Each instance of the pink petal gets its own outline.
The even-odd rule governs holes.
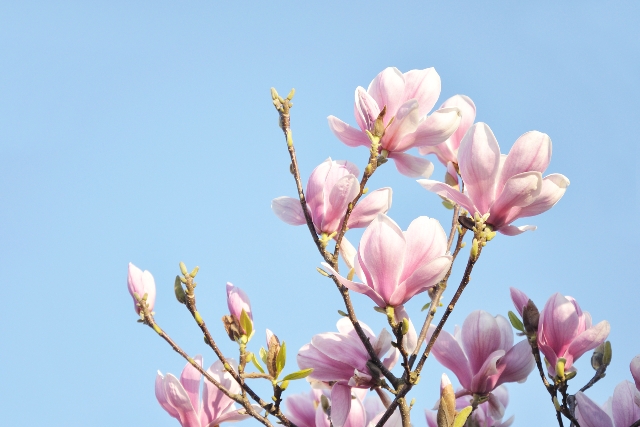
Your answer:
[[[637,390],[634,384],[625,380],[617,385],[614,390],[612,402],[612,410],[615,427],[628,427],[640,419],[640,408],[635,404],[634,400]]]
[[[404,304],[412,297],[429,289],[441,281],[448,271],[451,265],[452,257],[448,255],[444,255],[434,259],[427,264],[422,266],[414,271],[412,275],[404,282],[392,296],[390,303],[392,305]]]
[[[143,292],[142,296],[147,295],[147,303],[151,311],[153,311],[155,303],[156,295],[156,288],[154,279],[152,275],[149,271],[145,270],[143,273],[142,278],[143,288]]]
[[[298,366],[302,369],[313,368],[314,370],[310,378],[322,381],[348,380],[353,374],[353,366],[333,360],[313,346],[309,344],[305,344],[298,352],[297,357]]]
[[[567,353],[573,356],[573,360],[576,360],[586,352],[595,348],[604,342],[608,336],[610,331],[610,324],[605,320],[583,332],[574,339],[570,344]]]
[[[487,213],[494,200],[498,170],[500,165],[500,150],[497,140],[488,125],[480,122],[473,125],[468,131],[461,142],[458,154],[460,173],[465,184],[469,196],[481,214]]]
[[[413,147],[414,135],[411,135],[417,130],[421,120],[419,113],[419,106],[416,100],[411,99],[400,106],[394,121],[387,128],[381,144],[382,148],[391,151],[403,152]]]
[[[357,253],[355,248],[344,236],[340,243],[340,253],[345,263],[349,269],[354,269],[356,255]]]
[[[403,340],[403,347],[407,353],[411,354],[415,348],[417,344],[417,333],[413,324],[409,317],[409,316],[404,307],[405,306],[396,306],[394,313],[394,318],[397,323],[402,322],[404,318],[408,319],[409,323],[409,328],[408,333],[404,335]]]
[[[155,394],[158,401],[164,410],[168,412],[170,416],[179,419],[179,415],[176,409],[175,410],[168,401],[166,395],[164,387],[164,378],[158,370],[155,382]]]
[[[437,422],[437,414],[436,412],[425,409],[425,414],[427,422],[428,427],[438,427]]]
[[[523,340],[518,343],[509,349],[505,355],[499,362],[500,365],[505,365],[505,368],[500,377],[497,383],[497,385],[508,382],[524,382],[535,366],[535,361],[531,352],[531,348],[527,340]]]
[[[363,368],[368,360],[368,355],[366,350],[363,345],[357,337],[354,339],[346,335],[339,333],[328,332],[319,334],[312,336],[311,345],[330,358],[334,360],[351,366]]]
[[[579,319],[574,306],[571,302],[559,293],[555,293],[548,300],[541,314],[540,322],[543,326],[544,337],[539,336],[539,341],[542,337],[554,350],[559,357],[562,357],[566,350],[574,339],[581,331],[577,331]]]
[[[500,329],[494,317],[490,314],[481,310],[476,310],[469,314],[463,323],[461,333],[462,343],[466,354],[470,362],[472,372],[477,372],[485,362],[489,356],[499,347],[501,336]]]
[[[406,247],[403,273],[400,280],[403,281],[413,274],[415,270],[439,256],[444,255],[446,251],[447,239],[445,231],[437,220],[426,216],[422,216],[412,221],[404,235],[406,240]]]
[[[456,107],[440,109],[436,111],[419,125],[413,136],[413,141],[409,144],[402,144],[406,149],[414,147],[433,146],[444,143],[454,134],[460,125],[461,117],[460,111]]]
[[[442,143],[434,146],[423,146],[419,147],[419,154],[422,155],[435,154],[440,162],[445,165],[449,162],[457,163],[457,149],[455,150],[450,146],[450,139]]]
[[[576,395],[577,409],[576,411],[577,417],[581,427],[614,427],[611,419],[602,408],[585,395],[583,392],[578,391]]]
[[[232,405],[229,410],[223,413],[209,424],[205,427],[214,427],[219,425],[224,422],[235,422],[244,420],[251,417],[247,413],[242,414],[238,413],[239,409]],[[255,411],[259,412],[263,409],[258,405],[254,404],[253,406]],[[241,410],[245,411],[244,408]]]
[[[472,200],[466,195],[446,184],[432,180],[422,179],[417,181],[422,187],[442,197],[448,198],[468,211],[474,213],[478,211],[475,206]]]
[[[630,364],[630,370],[633,378],[635,382],[636,386],[637,389],[640,390],[640,355],[636,355],[632,360]]]
[[[542,173],[546,170],[551,159],[552,147],[551,141],[547,134],[536,131],[531,131],[524,134],[518,138],[512,147],[503,166],[497,189],[499,190],[510,177],[526,172],[535,171]]]
[[[520,226],[506,225],[508,226],[503,226],[496,230],[502,234],[512,236],[518,235],[527,231],[535,231],[538,227],[531,225]]]
[[[202,374],[194,367],[189,363],[187,363],[181,374],[180,381],[190,400],[193,408],[199,408],[199,391]],[[195,355],[194,360],[198,365],[202,367],[202,355]]]
[[[513,342],[514,338],[511,324],[504,316],[498,315],[495,318],[499,328],[501,337],[499,347],[507,351],[513,346]]]
[[[345,213],[346,213],[347,207],[359,193],[360,187],[358,180],[354,175],[346,175],[339,180],[330,190],[329,198],[325,206],[325,214],[323,222],[320,227],[323,232],[330,232],[337,231]]]
[[[375,100],[368,94],[364,88],[358,87],[355,92],[354,114],[359,127],[363,130],[372,130],[375,122],[380,113],[380,109]]]
[[[457,151],[461,141],[465,134],[472,125],[476,116],[476,109],[475,105],[471,99],[464,95],[455,95],[444,102],[440,108],[440,109],[456,107],[460,110],[461,118],[458,128],[451,136],[448,141],[453,150]]]
[[[183,387],[176,377],[168,373],[164,382],[165,393],[168,403],[177,411],[180,423],[184,427],[200,427],[200,422],[197,411],[192,405],[188,395]]]
[[[439,363],[452,371],[456,376],[463,387],[468,389],[471,385],[471,378],[472,376],[468,360],[458,341],[450,334],[443,330],[438,337],[433,347],[432,351]],[[427,342],[431,338],[427,336]]]
[[[362,402],[359,398],[355,398],[357,399],[352,399],[351,406],[347,419],[345,423],[345,427],[364,427],[366,420],[366,414],[364,406]]]
[[[440,77],[433,67],[422,70],[411,70],[404,74],[405,84],[404,99],[416,99],[420,106],[420,116],[425,116],[434,106],[441,92],[441,81]]]
[[[335,271],[330,265],[326,263],[322,263],[323,267],[331,274],[335,276],[340,282],[344,286],[353,291],[359,293],[369,296],[377,305],[383,308],[386,307],[386,303],[381,295],[372,288],[366,284],[351,281],[345,278]]]
[[[391,117],[396,115],[398,109],[406,98],[404,98],[405,86],[405,79],[401,72],[396,67],[388,67],[376,76],[369,86],[367,90],[382,111],[383,106],[387,106],[387,114],[385,118],[385,123],[389,121]]]
[[[498,379],[505,367],[506,366],[498,364],[499,360],[505,355],[505,350],[499,349],[489,354],[472,379],[471,387],[471,391],[478,393],[488,393],[495,388]]]
[[[540,214],[548,210],[556,204],[561,199],[570,183],[568,179],[564,175],[558,174],[552,174],[542,179],[542,186],[540,194],[527,206],[520,209],[514,219],[533,216]]]
[[[397,170],[403,175],[411,177],[418,177],[429,178],[433,172],[434,168],[432,163],[426,159],[413,156],[405,153],[391,152],[388,157],[394,160]]]
[[[510,295],[516,309],[521,317],[523,314],[523,308],[528,305],[529,297],[525,293],[514,287],[510,287]]]
[[[316,427],[315,422],[316,410],[313,392],[308,393],[292,395],[287,396],[285,400],[286,410],[286,416],[295,424],[299,427]]]
[[[351,407],[351,389],[349,386],[339,383],[333,385],[331,393],[331,420],[334,427],[343,427],[349,414]]]
[[[307,204],[314,222],[319,229],[325,212],[325,190],[328,194],[332,186],[327,186],[327,180],[333,168],[335,173],[340,168],[334,168],[335,162],[329,157],[315,168],[311,173],[308,180],[306,190],[306,196]],[[337,181],[339,177],[334,180]]]
[[[493,392],[489,394],[489,399],[487,403],[489,410],[489,415],[495,420],[501,420],[504,415],[505,409],[505,405],[495,396]]]
[[[489,217],[488,222],[494,225],[498,228],[505,224],[509,224],[512,219],[510,216],[510,210],[515,207],[520,207],[529,205],[540,194],[542,187],[542,178],[540,172],[525,172],[512,177],[506,182],[502,191],[495,202],[490,209],[491,216]]]
[[[303,213],[301,205],[299,200],[287,196],[283,196],[272,200],[271,207],[273,211],[279,219],[288,224],[296,226],[306,224],[306,220]]]
[[[352,147],[363,146],[369,146],[371,143],[369,139],[365,133],[358,129],[356,129],[345,123],[339,119],[333,116],[329,116],[328,119],[330,129],[338,139],[348,146]]]
[[[385,213],[390,209],[392,201],[392,189],[389,187],[385,187],[374,191],[368,194],[362,199],[359,202],[353,210],[349,218],[348,226],[350,229],[366,227],[373,221],[378,214]]]

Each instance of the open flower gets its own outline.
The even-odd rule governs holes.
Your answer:
[[[306,196],[307,205],[317,233],[329,235],[340,230],[344,216],[348,206],[358,194],[360,189],[360,184],[357,177],[359,173],[357,166],[345,160],[341,161],[334,161],[329,158],[313,170],[307,183]],[[367,226],[379,213],[386,213],[391,206],[392,188],[382,188],[372,192],[360,200],[351,213],[348,224],[348,228],[359,228]],[[283,221],[291,225],[302,225],[307,223],[299,199],[288,197],[279,197],[272,201],[272,210]]]
[[[140,312],[140,308],[134,294],[137,294],[140,299],[147,295],[146,302],[150,311],[153,311],[156,295],[156,288],[154,279],[151,273],[145,270],[144,272],[130,262],[128,268],[128,277],[127,281],[129,293],[133,297],[134,305],[134,309],[138,315]]]
[[[364,232],[354,261],[354,271],[363,283],[354,282],[343,277],[326,263],[321,264],[345,286],[353,291],[367,295],[380,307],[401,306],[415,295],[425,291],[439,282],[447,272],[451,264],[451,255],[445,255],[447,242],[446,234],[437,220],[425,216],[415,219],[404,233],[389,216],[380,213]]]
[[[496,139],[488,125],[484,123],[476,123],[467,132],[461,142],[458,153],[458,161],[460,173],[465,186],[465,194],[444,183],[430,180],[417,180],[423,187],[458,204],[473,214],[477,213],[481,215],[490,214],[487,222],[495,230],[507,235],[516,235],[528,230],[535,230],[535,226],[530,225],[517,227],[510,224],[517,219],[538,215],[553,207],[565,193],[569,180],[562,174],[550,174],[543,179],[541,174],[546,170],[551,158],[551,140],[547,135],[536,131],[527,132],[516,140],[508,155],[502,156]]]
[[[500,385],[509,382],[523,382],[534,368],[535,362],[528,343],[525,339],[514,345],[513,333],[509,321],[500,315],[495,317],[484,311],[478,310],[471,313],[464,321],[461,330],[457,329],[454,336],[443,330],[435,342],[432,352],[438,361],[454,373],[464,389],[463,393],[470,394],[488,395]],[[499,402],[490,396],[494,407],[500,408]],[[495,412],[502,416],[504,408]],[[432,325],[431,332],[435,329]]]
[[[460,122],[460,112],[457,107],[444,108],[436,111],[430,116],[426,115],[435,105],[441,89],[440,77],[434,69],[412,70],[404,74],[394,67],[388,67],[376,76],[366,91],[361,86],[355,90],[355,116],[359,129],[354,128],[333,116],[328,117],[329,125],[335,136],[348,146],[370,146],[371,142],[365,131],[374,132],[375,121],[386,106],[386,112],[383,118],[384,134],[380,142],[380,150],[386,150],[389,158],[393,159],[399,172],[407,176],[416,177],[420,176],[429,177],[433,171],[433,165],[425,159],[403,153],[414,147],[437,145],[448,139],[456,130]]]
[[[549,375],[554,378],[556,374],[556,365],[560,357],[566,359],[564,372],[571,372],[576,370],[573,366],[574,362],[586,352],[595,348],[606,340],[610,330],[610,324],[605,320],[592,327],[592,320],[589,312],[583,312],[577,302],[571,297],[556,293],[550,297],[540,314],[538,329],[538,346],[546,358]]]
[[[633,383],[625,380],[617,385],[611,398],[601,407],[580,390],[576,395],[576,415],[579,422],[582,427],[627,427],[640,420],[640,409],[634,401],[637,391]]]
[[[202,401],[200,401],[200,391],[201,373],[194,367],[187,362],[179,380],[170,373],[165,376],[158,372],[155,384],[155,391],[156,397],[161,406],[173,417],[177,419],[183,427],[214,427],[223,422],[233,422],[245,419],[248,415],[238,413],[238,409],[232,399],[228,397],[212,384],[205,380],[203,390]],[[217,361],[206,371],[231,393],[236,394],[240,392],[240,386],[224,368],[221,362]],[[194,359],[198,365],[202,366],[202,358],[199,354]],[[237,365],[233,359],[226,359],[235,370]],[[256,405],[257,410],[262,409]]]
[[[332,422],[335,427],[343,427],[350,412],[352,403],[351,394],[351,387],[368,388],[377,386],[380,372],[372,372],[368,364],[370,358],[368,353],[348,318],[342,318],[337,323],[338,332],[332,332],[322,333],[314,336],[309,344],[304,345],[298,352],[297,361],[300,369],[314,368],[308,378],[314,380],[333,383],[331,394],[332,410],[331,408]],[[390,369],[394,366],[400,353],[391,346],[392,337],[384,328],[377,338],[371,329],[362,322],[360,322],[378,357],[386,368]]]

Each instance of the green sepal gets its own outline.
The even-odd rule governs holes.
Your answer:
[[[283,341],[282,343],[276,359],[276,379],[282,371],[285,366],[286,362],[286,343]]]
[[[456,415],[454,419],[454,422],[452,427],[461,427],[463,426],[470,415],[472,411],[472,406],[467,406],[459,411]]]
[[[253,329],[253,325],[251,320],[244,309],[243,308],[241,313],[240,320],[240,324],[243,329],[245,333],[248,337],[252,336]]]
[[[516,314],[509,310],[508,315],[509,319],[513,327],[517,330],[521,332],[524,332],[524,326],[522,322],[516,315]]]
[[[426,310],[430,307],[431,303],[432,302],[430,302],[426,303],[421,309],[421,312]]]
[[[260,357],[263,362],[263,363],[267,364],[267,353],[266,351],[262,346],[259,351],[259,353]]]
[[[249,353],[250,359],[253,364],[260,372],[264,374],[265,372],[264,370],[257,360],[255,354],[251,353]]]
[[[174,290],[176,298],[180,303],[185,304],[186,304],[186,295],[183,288],[181,283],[180,276],[176,276],[176,278],[174,284]]]
[[[314,369],[312,368],[308,368],[306,369],[300,370],[289,374],[284,377],[282,381],[286,381],[302,379],[305,378],[312,373]]]

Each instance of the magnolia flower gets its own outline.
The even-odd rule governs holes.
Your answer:
[[[617,385],[614,391],[613,397],[608,400],[602,408],[581,391],[576,394],[576,414],[578,421],[582,427],[628,427],[636,422],[640,419],[640,407],[633,401],[638,392],[633,383],[625,380]]]
[[[129,293],[133,297],[134,305],[134,309],[138,315],[140,312],[140,308],[134,294],[138,294],[139,299],[147,295],[146,301],[150,311],[153,311],[156,295],[156,290],[154,278],[150,272],[145,270],[144,272],[130,262],[128,268],[128,277],[127,281]]]
[[[348,206],[360,191],[360,184],[357,177],[359,173],[357,166],[345,160],[341,161],[334,161],[329,158],[314,169],[309,178],[306,191],[307,205],[317,233],[329,235],[340,230]],[[348,228],[359,228],[367,226],[379,213],[386,213],[391,206],[392,188],[382,188],[372,192],[360,200],[351,213],[348,224]],[[302,225],[307,223],[299,199],[288,197],[280,197],[273,200],[271,207],[275,214],[283,221],[291,225]]]
[[[468,425],[480,427],[508,427],[512,425],[515,417],[513,416],[502,422],[502,416],[497,414],[496,410],[491,408],[492,403],[498,402],[501,407],[505,409],[508,404],[509,400],[508,392],[505,386],[498,386],[492,393],[495,397],[494,399],[481,403],[475,411],[470,416],[471,421]],[[464,395],[456,399],[456,410],[460,410],[471,405],[473,397],[468,395]],[[425,410],[426,421],[429,427],[438,427],[437,422],[437,411]]]
[[[471,214],[490,215],[487,222],[495,230],[507,235],[516,235],[528,230],[535,230],[535,226],[528,225],[519,227],[510,224],[517,219],[541,214],[552,207],[561,199],[570,181],[562,174],[550,174],[543,179],[541,174],[546,170],[551,158],[551,140],[547,135],[536,131],[527,132],[519,138],[506,156],[501,155],[498,143],[489,126],[484,123],[476,123],[466,133],[460,144],[458,155],[460,175],[465,185],[465,194],[442,182],[427,180],[417,180],[424,188],[450,200],[468,210]]]
[[[205,379],[202,397],[200,402],[200,390],[201,373],[189,363],[185,367],[179,380],[170,373],[165,376],[158,372],[155,384],[155,391],[156,397],[161,406],[173,417],[177,419],[183,427],[214,427],[223,422],[231,422],[243,420],[249,416],[245,414],[239,414],[234,401]],[[217,361],[206,371],[231,393],[237,394],[241,391],[240,386],[224,368],[221,362]],[[202,366],[202,358],[199,354],[194,359],[198,365]],[[235,370],[237,365],[233,359],[226,359]],[[256,405],[256,410],[262,409]]]
[[[559,357],[566,360],[564,368],[565,372],[571,372],[576,370],[573,363],[586,352],[595,348],[606,340],[610,330],[610,324],[605,320],[592,327],[591,315],[587,312],[583,312],[577,302],[571,297],[556,293],[550,297],[540,314],[537,338],[539,348],[546,358],[549,375],[554,378],[556,374],[556,367]]]
[[[386,112],[383,118],[384,134],[380,142],[380,149],[387,152],[389,158],[393,159],[399,172],[407,176],[416,177],[420,176],[429,177],[433,171],[433,165],[427,160],[403,153],[414,147],[437,145],[447,140],[456,130],[460,122],[460,111],[455,107],[445,108],[435,111],[432,115],[427,117],[427,113],[432,109],[440,93],[441,85],[439,76],[433,68],[421,70],[412,70],[403,74],[397,68],[389,67],[376,76],[366,91],[361,86],[355,90],[355,116],[359,129],[354,128],[333,116],[328,117],[329,125],[335,136],[348,146],[370,146],[371,142],[365,131],[375,133],[375,121],[386,106]]]
[[[454,336],[443,330],[435,342],[432,352],[438,361],[454,373],[463,387],[463,393],[470,394],[489,395],[490,405],[494,414],[501,418],[504,412],[504,406],[492,393],[499,385],[509,382],[524,382],[529,374],[533,370],[535,363],[529,344],[526,340],[513,344],[514,337],[509,321],[500,315],[494,317],[485,311],[479,310],[471,313],[464,322],[460,331],[457,327]],[[431,332],[435,329],[432,325]]]
[[[299,427],[330,427],[330,421],[328,415],[328,407],[331,406],[330,393],[326,390],[313,389],[311,392],[288,396],[285,400],[286,409],[285,413],[288,419]],[[349,413],[343,427],[365,427],[367,424],[367,415],[361,398],[355,394]]]
[[[390,217],[380,213],[364,232],[354,262],[355,273],[363,283],[354,282],[343,277],[326,263],[321,264],[345,286],[353,291],[367,295],[380,307],[401,306],[415,295],[423,292],[437,284],[447,272],[451,264],[451,255],[445,255],[447,243],[446,234],[437,220],[423,216],[414,220],[405,233]]]
[[[332,422],[334,427],[343,427],[350,412],[352,403],[351,394],[352,387],[359,388],[368,388],[377,386],[377,373],[370,370],[367,363],[370,359],[369,355],[348,318],[343,318],[337,322],[338,333],[332,332],[322,333],[314,336],[309,344],[304,345],[298,352],[297,361],[300,369],[314,368],[313,372],[309,375],[308,379],[326,382],[332,382],[331,397],[332,406],[331,411]],[[378,357],[386,368],[391,369],[395,364],[399,356],[399,352],[391,346],[392,337],[384,328],[377,338],[370,328],[362,322],[359,323],[368,337]],[[383,358],[388,352],[391,352],[387,357]]]
[[[246,293],[239,288],[235,286],[231,283],[227,282],[226,286],[227,292],[227,302],[230,315],[234,317],[239,323],[240,321],[242,310],[244,310],[250,319],[253,320],[252,315],[250,302],[249,298]]]
[[[635,356],[632,360],[630,364],[630,370],[633,378],[635,382],[636,387],[640,392],[640,354]]]
[[[461,113],[461,121],[456,131],[444,142],[437,145],[420,147],[419,151],[421,155],[435,154],[440,162],[445,166],[458,163],[458,150],[463,137],[475,120],[476,113],[476,109],[475,105],[471,99],[464,95],[456,95],[446,100],[439,109],[444,109],[454,107],[459,109]]]

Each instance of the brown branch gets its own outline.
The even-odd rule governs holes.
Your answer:
[[[584,392],[591,387],[601,379],[605,377],[607,365],[602,364],[596,371],[594,375],[590,381],[583,387],[579,391]]]

